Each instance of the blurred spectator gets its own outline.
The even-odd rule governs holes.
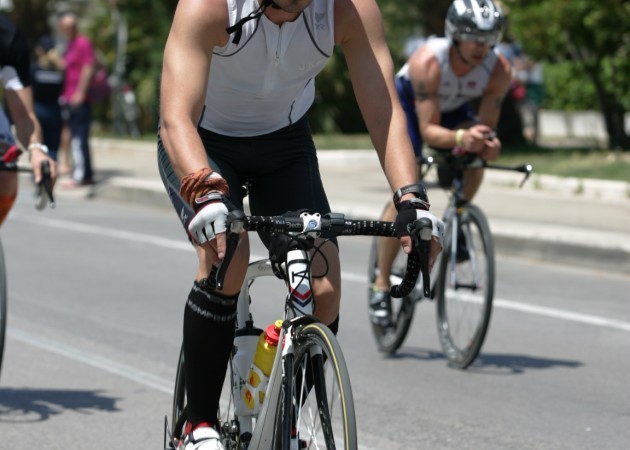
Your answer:
[[[95,69],[95,55],[91,41],[86,36],[79,34],[78,29],[77,16],[72,13],[64,13],[60,18],[58,24],[61,35],[67,40],[67,44],[64,56],[65,70],[65,79],[62,97],[62,105],[67,115],[71,136],[71,148],[73,164],[72,179],[65,186],[70,187],[93,184],[93,175],[89,137],[92,120],[92,110],[88,91]]]
[[[501,141],[506,145],[518,144],[525,141],[523,130],[523,120],[521,110],[521,105],[526,95],[525,88],[519,81],[517,75],[517,67],[523,55],[523,51],[520,45],[512,39],[504,35],[503,39],[496,47],[497,51],[503,55],[510,62],[512,70],[512,81],[509,91],[501,105],[501,112],[499,121],[497,127],[497,133]]]
[[[518,62],[518,69],[517,78],[524,91],[524,96],[519,105],[520,110],[523,121],[523,131],[526,139],[532,143],[536,143],[538,139],[539,123],[538,125],[539,111],[540,107],[544,98],[543,73],[542,64],[533,60],[528,56],[524,54],[520,58]]]
[[[51,36],[47,35],[40,38],[34,48],[35,58],[32,67],[32,83],[34,99],[35,113],[41,124],[44,144],[48,147],[49,155],[56,160],[59,147],[63,122],[61,114],[60,99],[64,83],[63,62],[55,47],[55,42]]]

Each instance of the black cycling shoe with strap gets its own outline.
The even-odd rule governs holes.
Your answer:
[[[391,299],[389,291],[383,291],[373,288],[370,295],[368,312],[371,322],[376,325],[383,327],[388,327],[392,325],[392,320]]]

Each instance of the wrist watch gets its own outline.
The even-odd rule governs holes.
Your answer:
[[[48,148],[46,145],[39,143],[33,143],[28,146],[27,149],[29,153],[34,149],[40,149],[44,154],[48,154],[49,152]]]
[[[415,183],[417,184],[408,185],[401,188],[396,191],[393,196],[393,200],[397,209],[401,201],[401,197],[409,193],[413,194],[420,200],[428,206],[429,204],[426,189],[423,183]]]

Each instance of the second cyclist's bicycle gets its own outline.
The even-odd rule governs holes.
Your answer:
[[[449,193],[448,202],[443,217],[445,227],[444,248],[433,267],[429,289],[419,284],[408,295],[391,300],[391,325],[386,327],[372,322],[372,328],[379,350],[393,355],[402,344],[409,332],[416,304],[424,298],[436,299],[438,337],[445,357],[452,366],[461,369],[467,368],[479,354],[489,326],[494,295],[495,275],[494,241],[487,219],[481,208],[464,198],[463,172],[468,168],[480,168],[515,171],[525,174],[521,187],[534,168],[528,164],[512,167],[488,163],[472,154],[458,155],[447,154],[442,156],[437,166],[439,185]],[[378,238],[374,238],[368,264],[369,291],[368,298],[377,274]],[[404,260],[400,251],[392,267],[390,281],[396,285],[404,271]],[[423,179],[436,160],[432,157],[422,159]]]
[[[224,260],[216,275],[216,285],[220,287],[241,229],[271,233],[273,239],[280,237],[272,258],[250,263],[238,298],[235,339],[218,414],[221,440],[227,450],[250,450],[337,449],[356,450],[358,446],[355,412],[349,373],[340,346],[331,330],[313,315],[313,295],[311,289],[311,257],[326,241],[316,239],[350,235],[395,236],[394,223],[345,219],[343,215],[331,213],[324,216],[310,212],[277,216],[245,216],[235,210],[228,218],[228,249]],[[284,280],[287,293],[275,357],[259,411],[250,409],[243,401],[247,374],[253,359],[253,349],[263,330],[256,328],[250,308],[250,288],[257,277],[276,276]],[[411,253],[398,284],[392,288],[394,295],[406,296],[415,285],[420,271],[428,277],[428,252],[432,230],[431,220],[419,219],[410,231],[417,251]],[[187,419],[186,378],[187,368],[182,349],[179,360],[172,412],[172,432],[165,424],[165,448],[176,449],[183,436],[183,430]]]

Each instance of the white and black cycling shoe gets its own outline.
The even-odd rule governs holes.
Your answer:
[[[205,423],[200,424],[193,430],[190,423],[187,423],[185,430],[185,438],[181,440],[178,446],[178,450],[225,450],[225,447],[222,445],[219,433],[212,427]]]

